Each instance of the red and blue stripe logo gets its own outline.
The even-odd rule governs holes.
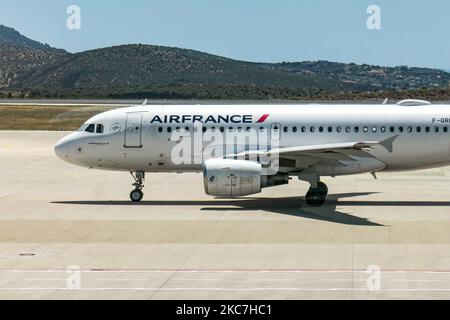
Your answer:
[[[263,123],[269,118],[270,114],[265,114],[256,122],[259,123]]]

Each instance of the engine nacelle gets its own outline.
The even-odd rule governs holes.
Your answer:
[[[204,185],[206,194],[213,196],[228,197],[234,197],[250,195],[260,193],[262,188],[280,185],[288,183],[289,179],[288,175],[283,174],[279,174],[272,176],[262,176],[262,165],[255,162],[241,160],[219,159],[205,160],[204,169]]]

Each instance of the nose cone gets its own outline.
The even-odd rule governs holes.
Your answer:
[[[68,154],[68,146],[66,142],[61,141],[57,143],[54,149],[55,150],[55,154],[61,159],[63,160],[67,160]]]
[[[69,160],[71,149],[71,147],[73,144],[71,135],[60,140],[56,145],[54,149],[56,155],[61,159],[65,161]]]

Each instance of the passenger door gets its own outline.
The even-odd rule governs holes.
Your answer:
[[[143,113],[128,113],[126,123],[125,137],[124,148],[143,148],[142,139],[142,135]]]
[[[281,137],[281,124],[279,123],[273,123],[271,126],[271,140],[277,142],[279,142]]]

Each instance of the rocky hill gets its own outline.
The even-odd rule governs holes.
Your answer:
[[[272,70],[284,71],[301,75],[311,75],[322,76],[330,80],[337,82],[341,82],[358,87],[363,90],[403,90],[408,89],[431,88],[448,87],[450,80],[450,73],[443,70],[438,70],[426,68],[420,68],[403,66],[395,67],[387,67],[368,65],[367,64],[359,65],[352,63],[348,64],[323,61],[307,61],[305,62],[270,64],[262,64],[262,66]]]
[[[38,49],[19,47],[9,44],[0,44],[0,89],[6,89],[23,88],[28,86],[29,81],[35,77],[39,73],[45,71],[47,78],[51,79],[52,75],[51,70],[52,66],[59,64],[63,61],[67,61],[70,55],[66,51],[47,48],[45,49]]]
[[[64,89],[75,88],[87,89],[91,88],[138,87],[152,85],[166,85],[170,84],[179,85],[242,85],[265,86],[320,88],[327,89],[339,89],[339,84],[320,76],[298,75],[282,71],[266,69],[252,63],[237,61],[196,51],[174,48],[145,45],[124,45],[78,53],[67,56],[62,55],[41,67],[36,68],[33,76],[14,84],[15,87]]]
[[[7,27],[3,25],[0,25],[0,44],[8,44],[13,45],[18,47],[34,49],[47,49],[51,47],[47,44],[43,44],[37,41],[32,40],[24,36],[14,29]]]
[[[215,98],[269,98],[275,96],[308,96],[362,92],[372,92],[382,90],[400,90],[422,88],[448,88],[450,81],[450,73],[440,70],[402,67],[392,68],[364,65],[334,63],[325,61],[286,63],[273,64],[239,61],[192,50],[139,44],[110,47],[73,54],[30,39],[11,28],[0,26],[0,96],[17,96],[26,95],[63,97],[68,94],[72,97],[96,97],[101,98],[110,96],[116,98],[150,96],[154,93],[157,98]]]

